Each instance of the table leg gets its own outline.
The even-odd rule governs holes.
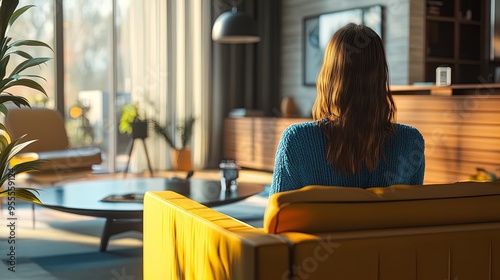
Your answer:
[[[142,219],[120,219],[106,218],[106,222],[103,231],[101,239],[100,250],[102,252],[106,252],[110,237],[113,235],[129,231],[138,231],[143,232],[143,223]]]

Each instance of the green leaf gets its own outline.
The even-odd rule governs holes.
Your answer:
[[[45,47],[53,51],[52,47],[49,45],[41,41],[35,40],[19,40],[14,42],[9,45],[10,48],[14,47],[23,46],[34,46]]]
[[[2,151],[9,145],[9,141],[8,140],[4,135],[0,135],[0,147]]]
[[[18,55],[24,58],[29,59],[33,59],[33,56],[32,56],[28,53],[24,51],[21,50],[11,49],[5,53],[3,58],[4,58],[11,55]]]
[[[10,59],[10,56],[9,56],[2,58],[2,60],[0,62],[0,77],[2,80],[5,76],[6,74],[6,69]]]
[[[164,127],[160,125],[157,121],[153,120],[153,126],[154,130],[158,135],[162,136],[168,145],[175,149],[176,147],[174,144],[174,142],[171,136],[167,133],[168,127]]]
[[[3,104],[7,102],[13,102],[17,107],[21,107],[21,105],[28,107],[30,107],[30,105],[27,99],[21,96],[14,96],[10,94],[9,94],[4,93],[0,94],[0,104]]]
[[[7,133],[7,129],[3,123],[0,123],[0,130],[2,130],[6,133]]]
[[[25,60],[25,61],[21,63],[12,71],[10,76],[12,76],[16,74],[18,74],[22,71],[29,68],[42,64],[52,59],[47,57],[46,57],[43,57],[39,58],[34,58],[29,60]]]
[[[0,112],[4,114],[5,115],[7,115],[8,111],[7,107],[1,103],[0,104]]]
[[[11,168],[10,168],[9,172],[6,172],[0,179],[0,185],[2,185],[8,180],[9,176],[9,174],[20,174],[24,172],[37,171],[38,171],[37,167],[43,162],[45,162],[42,160],[34,160],[30,161],[24,162],[17,164]]]
[[[7,27],[11,26],[17,19],[21,15],[29,9],[33,7],[35,7],[35,5],[29,5],[22,7],[18,9],[13,13],[8,22],[8,26]]]
[[[4,197],[11,196],[15,197],[19,199],[34,203],[41,204],[43,203],[39,200],[39,199],[35,194],[35,193],[39,194],[37,189],[29,188],[16,188],[12,190],[8,190],[0,191],[0,197]]]
[[[45,81],[48,81],[45,78],[39,75],[29,74],[18,74],[20,75],[16,75],[16,79],[27,78],[36,78],[41,79]]]
[[[0,81],[0,92],[2,92],[6,89],[5,86],[10,82],[16,79],[13,77],[8,77],[10,78],[5,78]]]
[[[10,19],[12,15],[16,9],[19,3],[19,0],[4,0],[1,2],[0,11],[0,22],[0,38],[4,38],[6,33],[9,22],[10,21],[4,20],[6,19]]]
[[[23,86],[31,88],[37,90],[41,92],[46,96],[47,96],[47,94],[45,90],[38,82],[28,79],[19,79],[21,80],[12,81],[7,84],[4,88],[4,90],[10,88],[14,86]]]
[[[34,140],[19,144],[18,143],[26,136],[24,135],[20,137],[11,141],[3,150],[0,154],[0,167],[6,167],[8,166],[8,162],[12,159],[12,157],[16,155],[18,151],[19,151],[27,145],[23,145],[23,144],[33,142],[33,141]]]
[[[14,145],[8,155],[7,160],[8,161],[9,161],[15,156],[23,149],[30,144],[37,141],[38,140],[31,140],[29,141],[28,141],[18,144],[17,145],[18,141],[15,141],[16,145]],[[21,138],[17,139],[20,140],[20,139]]]

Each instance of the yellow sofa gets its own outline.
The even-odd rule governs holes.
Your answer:
[[[200,204],[175,192],[167,191],[146,193],[144,204],[144,280],[175,279],[275,279],[364,279],[436,279],[463,280],[500,279],[500,183],[461,182],[452,184],[414,186],[398,185],[385,188],[362,189],[341,187],[309,186],[299,190],[280,193],[271,196],[264,217],[264,228],[255,228]]]

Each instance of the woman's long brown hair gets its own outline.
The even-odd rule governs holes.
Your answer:
[[[313,118],[321,128],[328,140],[326,155],[328,161],[335,170],[341,170],[348,174],[353,174],[360,170],[362,162],[370,172],[375,169],[380,158],[385,156],[383,147],[385,140],[392,131],[395,118],[396,108],[388,84],[388,69],[382,41],[378,35],[369,27],[353,24],[348,24],[336,32],[327,45],[322,66],[317,81],[317,97],[312,110]]]

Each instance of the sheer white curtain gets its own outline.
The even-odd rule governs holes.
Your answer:
[[[196,117],[195,127],[191,144],[195,169],[203,168],[207,159],[205,155],[208,148],[208,120],[210,116],[210,82],[209,78],[210,32],[210,2],[195,0],[133,0],[130,7],[130,26],[128,30],[130,38],[131,60],[131,89],[132,99],[140,102],[142,108],[149,118],[153,118],[163,123],[177,123],[188,115]],[[152,163],[154,169],[164,170],[170,168],[170,149],[163,140],[150,131],[150,136],[147,140],[147,146]],[[132,171],[141,171],[147,169],[144,153],[140,145],[133,153]]]

